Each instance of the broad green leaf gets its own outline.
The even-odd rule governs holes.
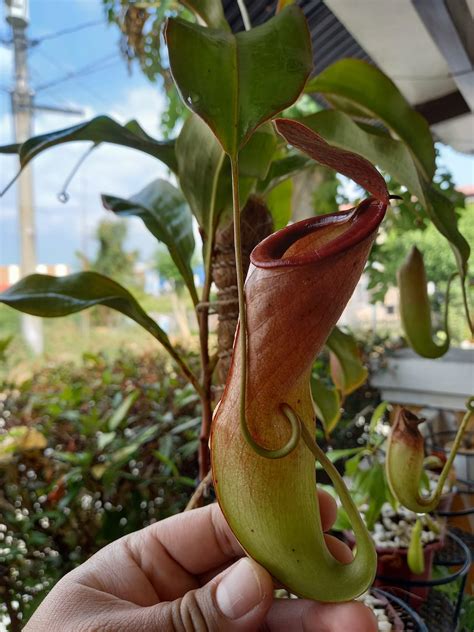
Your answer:
[[[191,115],[184,124],[176,143],[176,153],[181,187],[204,234],[212,240],[215,229],[223,212],[232,210],[232,198],[230,164],[228,159],[211,130],[197,115]],[[256,178],[266,177],[276,145],[276,137],[271,126],[263,125],[252,137],[241,153],[240,166],[241,183],[240,192],[242,206],[245,205],[248,195],[254,187]]]
[[[289,179],[282,182],[271,190],[267,195],[265,199],[273,219],[274,230],[278,230],[285,227],[291,219],[292,207],[293,183]]]
[[[351,393],[361,386],[366,381],[368,374],[368,370],[362,363],[355,338],[351,335],[343,332],[336,326],[332,331],[326,343],[330,351],[331,375],[336,386],[344,396]]]
[[[108,427],[110,431],[116,430],[121,424],[125,418],[128,414],[131,408],[137,399],[140,391],[136,390],[128,394],[128,395],[113,412],[111,416],[108,421]]]
[[[302,123],[322,136],[330,145],[359,154],[369,161],[394,177],[399,183],[403,185],[425,205],[423,188],[415,165],[412,156],[405,143],[394,139],[386,134],[377,132],[368,133],[369,126],[362,128],[357,124],[346,114],[332,110],[327,110],[299,119]]]
[[[334,386],[328,386],[323,379],[312,377],[310,382],[312,395],[318,419],[321,421],[327,435],[330,435],[336,426],[341,416],[341,405],[340,396],[337,390]],[[328,456],[332,453],[327,453]]]
[[[226,32],[206,28],[177,19],[169,19],[165,31],[172,74],[184,102],[210,126],[227,154],[234,158],[258,126],[294,102],[302,90],[312,67],[312,56],[309,32],[303,13],[296,6],[289,6],[276,16],[255,29],[235,35]]]
[[[137,194],[128,199],[119,198],[111,195],[102,194],[102,201],[105,207],[121,217],[132,216],[140,217],[150,232],[160,241],[166,245],[173,260],[181,274],[194,302],[198,302],[191,263],[195,245],[192,226],[192,216],[189,208],[180,190],[164,180],[158,179],[152,182]]]
[[[432,186],[426,189],[426,195],[428,200],[427,211],[436,228],[449,242],[454,253],[458,267],[462,277],[466,276],[467,268],[467,264],[470,254],[470,247],[468,242],[458,229],[456,213],[453,205],[447,197]]]
[[[321,93],[335,108],[353,116],[361,116],[378,119],[408,146],[427,181],[431,181],[435,170],[435,154],[433,141],[427,121],[411,107],[394,83],[387,76],[374,66],[364,61],[355,59],[343,59],[334,63],[310,81],[305,88],[307,93]]]
[[[239,160],[239,170],[241,176],[262,179],[266,179],[277,144],[277,137],[271,124],[267,123],[261,126],[251,137],[240,153]]]
[[[34,274],[24,278],[0,294],[0,302],[24,313],[44,317],[60,317],[75,313],[96,305],[104,305],[122,313],[135,321],[155,337],[170,353],[175,354],[167,335],[157,324],[153,319],[148,316],[135,299],[126,289],[111,279],[95,272],[87,271],[62,277]]]
[[[185,121],[176,143],[176,154],[181,188],[201,228],[207,236],[212,236],[219,217],[231,197],[230,168],[224,153],[216,138],[205,123],[197,115],[192,115]]]
[[[180,0],[181,4],[185,5],[192,11],[209,27],[227,31],[231,31],[224,14],[221,0]]]
[[[272,189],[289,178],[306,168],[312,166],[312,161],[307,157],[299,153],[292,153],[282,158],[278,158],[271,163],[268,173],[265,179],[257,182],[257,191],[262,194],[268,193]]]
[[[22,169],[37,155],[48,148],[65,143],[77,141],[90,141],[96,144],[105,142],[125,146],[142,151],[158,159],[175,172],[177,167],[174,149],[174,141],[158,141],[149,136],[136,121],[132,120],[123,126],[107,116],[98,116],[86,122],[67,128],[33,137],[29,139],[20,145],[8,145],[0,148],[0,153],[18,153]]]

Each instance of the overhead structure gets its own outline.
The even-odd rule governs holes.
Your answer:
[[[461,152],[474,153],[474,0],[368,0],[300,0],[298,4],[307,17],[313,43],[315,72],[319,73],[333,62],[346,57],[364,59],[376,65],[393,80],[410,103],[427,118],[435,138]],[[252,26],[259,25],[275,12],[276,0],[245,0]],[[225,13],[234,31],[243,30],[237,2],[233,0],[224,0]]]

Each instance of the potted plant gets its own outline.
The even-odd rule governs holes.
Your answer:
[[[199,450],[200,478],[208,481],[211,439],[214,484],[224,513],[243,546],[289,588],[302,596],[335,601],[352,598],[370,586],[377,564],[370,536],[333,464],[314,441],[314,414],[309,388],[312,359],[329,337],[361,273],[391,198],[384,179],[371,163],[384,167],[414,194],[457,253],[463,288],[468,247],[456,227],[456,217],[445,220],[450,201],[433,188],[434,144],[426,121],[411,109],[393,83],[375,68],[355,60],[344,60],[308,81],[312,68],[310,36],[303,13],[289,1],[279,1],[276,16],[250,33],[231,34],[220,4],[185,1],[197,20],[169,19],[165,28],[171,75],[190,114],[176,141],[158,141],[146,134],[134,120],[123,126],[104,116],[77,126],[35,138],[2,151],[19,153],[22,169],[39,151],[69,141],[110,142],[139,149],[160,160],[178,177],[180,189],[162,180],[153,181],[129,201],[106,194],[103,204],[119,216],[138,215],[152,234],[168,248],[193,302],[199,326],[201,370],[199,375],[188,363],[180,350],[127,290],[113,280],[90,271],[59,278],[42,275],[27,276],[0,296],[0,301],[23,312],[46,317],[63,316],[99,304],[115,309],[141,325],[162,345],[199,395],[203,411]],[[360,184],[371,196],[353,209],[305,220],[268,236],[253,252],[246,287],[242,218],[246,208],[254,209],[257,204],[282,210],[277,187],[313,160],[336,170]],[[221,349],[210,350],[209,317],[217,230],[232,224],[237,294],[228,299],[238,306],[240,324],[224,395],[213,414],[213,374]],[[314,491],[314,458],[323,465],[344,503],[357,537],[358,552],[353,564],[343,567],[325,548]],[[322,93],[338,105],[338,111],[322,112],[299,121],[277,116],[305,91]],[[190,261],[194,250],[193,215],[203,238],[205,280],[200,297],[195,285]],[[383,122],[387,132],[357,124],[361,113]],[[426,318],[417,323],[409,338],[416,345],[420,334],[426,342]]]

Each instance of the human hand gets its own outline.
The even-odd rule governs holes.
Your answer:
[[[217,504],[213,504],[168,518],[109,544],[58,582],[36,611],[25,628],[25,632],[148,632],[165,631],[194,632],[215,631],[232,632],[265,630],[272,632],[377,632],[374,614],[361,603],[324,604],[308,600],[273,599],[274,584],[270,575],[262,566],[247,557],[230,530]],[[328,530],[335,520],[336,508],[333,499],[324,492],[318,492],[323,529]],[[346,546],[332,536],[326,535],[326,542],[333,555],[343,562],[349,562],[353,555]]]

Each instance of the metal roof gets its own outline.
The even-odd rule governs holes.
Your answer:
[[[352,57],[372,61],[370,57],[357,42],[349,32],[324,3],[323,0],[301,0],[297,3],[303,11],[308,22],[312,40],[314,63],[314,75],[319,73],[334,62],[345,57]],[[261,24],[274,15],[277,1],[261,0],[246,0],[250,20],[253,26]],[[244,31],[244,26],[236,0],[222,0],[226,17],[234,32]]]
[[[474,0],[399,0],[395,3],[391,0],[300,0],[296,3],[301,7],[308,21],[313,45],[314,75],[319,73],[334,62],[347,56],[366,60],[380,67],[397,85],[407,99],[429,122],[435,137],[461,151],[474,153],[474,45],[469,34],[474,32]],[[252,26],[257,26],[274,15],[277,0],[245,0]],[[235,33],[244,29],[237,0],[223,0],[225,14]]]

